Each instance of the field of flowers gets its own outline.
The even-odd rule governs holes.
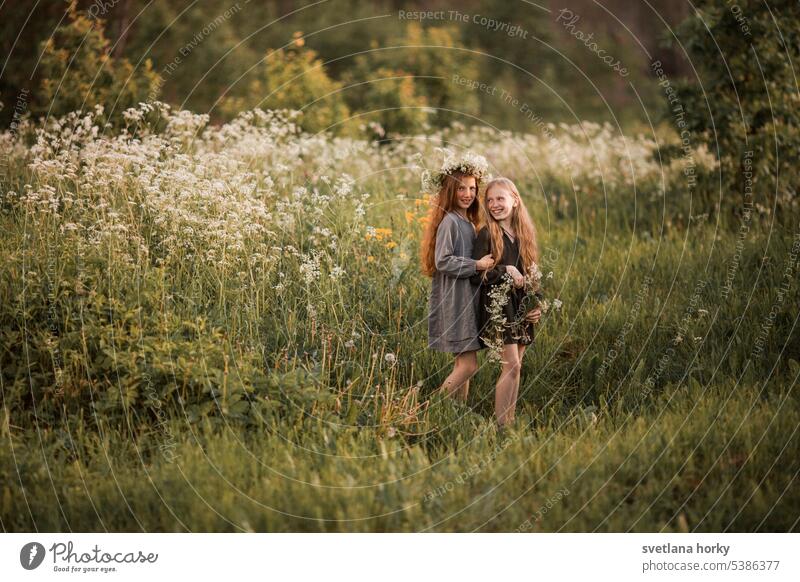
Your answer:
[[[219,531],[587,531],[668,530],[787,531],[798,528],[800,332],[796,329],[800,246],[797,217],[775,217],[765,198],[736,216],[718,213],[714,159],[702,148],[668,162],[660,152],[677,141],[666,129],[631,137],[608,125],[539,126],[529,135],[458,126],[431,135],[408,137],[387,145],[298,131],[290,113],[252,111],[221,127],[208,126],[208,118],[155,103],[125,112],[127,130],[109,135],[86,113],[0,133],[2,169],[0,212],[0,385],[3,407],[0,425],[0,519],[4,530]],[[546,316],[523,366],[518,427],[503,441],[491,423],[497,365],[483,360],[465,409],[435,395],[452,362],[426,349],[428,280],[418,270],[418,245],[429,202],[420,191],[421,172],[438,164],[443,148],[470,148],[488,157],[493,175],[507,175],[519,184],[538,229],[548,298],[564,302],[561,311]],[[690,174],[701,187],[686,189]]]

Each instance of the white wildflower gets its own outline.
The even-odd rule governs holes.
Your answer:
[[[455,172],[460,172],[474,176],[479,180],[489,179],[488,163],[485,157],[470,151],[457,154],[449,148],[437,149],[443,155],[443,162],[439,170],[435,171],[424,170],[422,174],[422,189],[427,192],[436,192],[443,186],[445,178]]]
[[[320,257],[318,253],[313,252],[309,255],[305,255],[299,268],[301,274],[306,284],[310,284],[319,279],[320,273]]]
[[[493,286],[488,293],[490,299],[490,303],[487,309],[489,316],[489,328],[488,333],[481,337],[488,349],[488,357],[491,362],[501,362],[504,340],[504,331],[507,325],[507,321],[504,312],[504,308],[507,304],[509,300],[509,292],[513,284],[511,276],[506,273],[503,277],[501,283]]]

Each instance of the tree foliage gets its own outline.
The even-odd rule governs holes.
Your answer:
[[[404,71],[385,68],[380,68],[373,72],[370,79],[352,85],[348,90],[349,99],[364,112],[359,118],[367,122],[373,133],[380,141],[390,139],[398,134],[413,134],[424,130],[428,125],[429,111],[426,98],[418,93],[414,78]]]
[[[416,22],[409,22],[401,34],[390,40],[387,46],[379,46],[377,42],[372,43],[371,50],[355,58],[355,68],[346,78],[352,83],[367,82],[375,78],[375,71],[401,71],[414,77],[413,84],[410,79],[403,84],[404,95],[390,96],[383,87],[372,87],[372,101],[382,101],[377,94],[382,94],[382,99],[413,106],[418,105],[422,97],[431,109],[430,119],[436,126],[447,126],[453,121],[479,114],[479,98],[474,92],[452,81],[454,74],[470,79],[479,79],[478,69],[470,52],[462,46],[457,30],[446,27],[432,27],[424,28]],[[408,127],[416,127],[416,121]]]
[[[101,104],[107,113],[124,110],[148,99],[154,99],[158,93],[158,77],[153,71],[149,59],[136,68],[125,58],[111,57],[109,43],[105,35],[102,21],[91,19],[77,11],[74,3],[69,6],[67,13],[67,22],[56,28],[52,36],[41,43],[41,80],[40,93],[31,105],[32,112],[45,115],[60,116],[72,111],[89,110]]]
[[[685,113],[685,127],[694,141],[707,143],[710,150],[718,156],[724,185],[743,196],[745,206],[759,204],[769,209],[774,205],[780,208],[797,204],[797,191],[800,172],[795,159],[786,154],[800,150],[800,96],[793,64],[800,61],[800,19],[777,17],[796,10],[795,2],[780,0],[767,4],[759,0],[740,0],[737,5],[704,0],[698,3],[698,11],[680,26],[679,36],[698,72],[698,80],[678,84],[678,94]],[[682,118],[669,114],[677,126]],[[734,204],[739,205],[743,202],[737,196]]]
[[[330,78],[316,52],[305,47],[301,33],[295,33],[294,43],[289,48],[273,50],[267,53],[263,60],[260,74],[251,81],[245,96],[229,98],[222,108],[228,113],[233,114],[244,109],[287,109],[300,111],[302,115],[297,123],[304,129],[313,133],[326,130],[341,131],[349,117],[349,110],[341,93],[342,83]]]

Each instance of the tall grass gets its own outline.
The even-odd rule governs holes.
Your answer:
[[[176,420],[171,426],[178,438],[173,457],[165,458],[144,439],[131,439],[113,430],[76,434],[72,424],[41,432],[42,448],[36,435],[4,434],[2,503],[3,526],[7,530],[80,531],[761,531],[796,531],[800,509],[797,488],[800,407],[789,391],[723,383],[712,388],[688,387],[670,389],[637,415],[601,405],[593,414],[566,412],[556,405],[536,410],[529,425],[498,441],[489,422],[437,403],[435,418],[425,423],[430,430],[450,432],[452,449],[375,437],[375,433],[309,418],[285,432],[241,430],[231,426],[220,431],[202,422],[196,427]]]
[[[127,114],[132,125],[118,137],[94,130],[91,116],[75,117],[1,136],[6,165],[0,220],[0,387],[3,399],[2,522],[5,529],[422,531],[427,530],[789,530],[797,527],[797,384],[800,335],[796,330],[800,241],[794,218],[773,217],[764,203],[745,216],[721,215],[712,195],[683,192],[680,167],[659,165],[656,140],[615,136],[607,126],[564,126],[543,137],[452,130],[382,148],[365,142],[302,134],[278,113],[252,112],[221,128],[206,128],[203,116],[147,108]],[[418,272],[417,250],[428,203],[416,187],[421,165],[431,163],[440,144],[460,148],[468,142],[521,184],[539,231],[547,296],[563,300],[563,311],[546,316],[524,361],[518,428],[503,442],[492,429],[494,366],[483,361],[464,409],[434,395],[453,362],[426,349],[428,281]],[[707,162],[703,179],[713,183],[713,164]]]

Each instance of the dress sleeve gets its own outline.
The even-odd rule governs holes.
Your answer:
[[[470,257],[465,256],[461,256],[454,254],[454,242],[457,236],[459,236],[458,225],[452,220],[444,219],[437,230],[435,249],[435,265],[437,271],[454,278],[468,278],[476,273],[476,261]]]
[[[505,273],[506,269],[505,265],[496,265],[491,270],[483,271],[477,271],[471,278],[471,282],[476,285],[485,284],[491,285],[497,283]],[[488,229],[485,227],[480,231],[473,247],[473,258],[477,260],[491,253]]]

